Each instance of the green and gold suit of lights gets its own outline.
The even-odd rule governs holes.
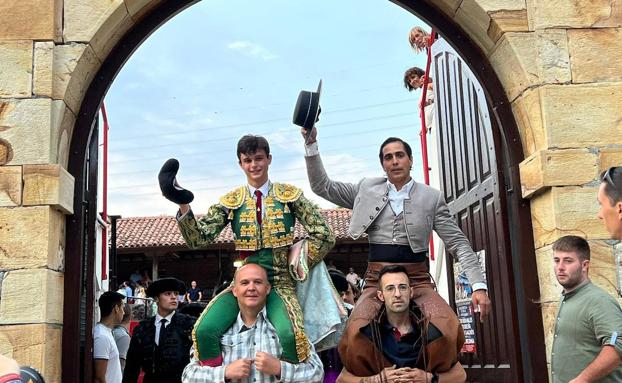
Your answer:
[[[246,186],[237,188],[220,198],[219,204],[211,206],[206,215],[197,220],[190,210],[179,222],[181,232],[189,247],[198,248],[213,241],[230,221],[236,250],[251,252],[244,262],[259,264],[266,269],[272,288],[267,300],[268,318],[275,328],[283,349],[281,359],[295,363],[306,360],[311,353],[310,344],[304,332],[302,311],[296,296],[296,283],[288,270],[288,250],[294,239],[294,228],[296,218],[308,232],[308,263],[309,269],[320,262],[336,242],[333,233],[316,206],[303,196],[301,190],[291,185],[275,183],[270,186],[268,194],[262,198],[264,213],[260,227],[257,222],[255,201]],[[237,301],[229,288],[212,299],[197,321],[193,333],[194,348],[198,359],[202,361],[218,358],[221,354],[220,337],[235,321],[239,311]]]

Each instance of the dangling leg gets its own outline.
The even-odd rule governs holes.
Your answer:
[[[311,355],[310,343],[304,331],[302,311],[295,293],[293,289],[283,289],[273,288],[268,296],[267,305],[268,318],[276,330],[283,350],[283,352],[280,359],[294,363],[298,363],[307,359]]]
[[[228,288],[215,297],[204,310],[199,318],[196,322],[192,334],[195,353],[198,360],[208,365],[219,365],[222,363],[220,343],[220,339],[227,329],[233,325],[239,312],[238,302],[231,292],[231,288]]]

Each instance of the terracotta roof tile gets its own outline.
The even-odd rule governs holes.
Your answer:
[[[150,217],[130,217],[117,220],[117,248],[122,249],[131,249],[161,247],[185,247],[185,243],[177,225],[175,217],[171,216],[154,216]],[[351,218],[351,210],[347,209],[326,209],[320,211],[324,216],[333,230],[337,239],[350,239],[347,233],[347,229]],[[233,243],[233,238],[230,225],[229,225],[219,234],[214,243]],[[297,221],[295,229],[295,238],[299,239],[304,237],[306,233],[305,229]]]

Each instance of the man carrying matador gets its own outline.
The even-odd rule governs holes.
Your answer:
[[[196,219],[189,204],[193,199],[192,193],[178,185],[175,177],[180,164],[174,159],[167,161],[160,172],[159,179],[164,197],[180,205],[177,219],[182,235],[190,248],[199,248],[214,240],[230,222],[234,237],[235,248],[245,263],[256,263],[266,269],[272,289],[267,299],[268,319],[276,329],[283,351],[280,360],[296,363],[307,360],[313,348],[305,332],[302,310],[296,295],[296,284],[306,272],[322,261],[334,244],[335,238],[330,228],[316,206],[303,196],[301,189],[288,184],[274,183],[269,180],[268,171],[272,158],[267,140],[262,136],[247,135],[238,140],[237,155],[240,166],[247,178],[247,185],[241,186],[221,197],[218,204],[212,205],[204,216]],[[220,337],[235,321],[238,314],[237,301],[228,288],[215,297],[207,306],[197,321],[193,334],[195,355],[202,365],[217,366],[222,363]],[[290,266],[291,250],[294,240],[294,228],[297,219],[309,233],[304,245],[307,262],[296,266]]]

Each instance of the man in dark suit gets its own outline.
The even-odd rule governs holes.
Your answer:
[[[152,283],[147,290],[147,296],[154,298],[158,308],[156,316],[143,320],[134,330],[127,356],[123,379],[123,383],[136,383],[141,369],[145,372],[143,383],[165,383],[181,382],[181,376],[184,368],[189,362],[189,351],[192,344],[191,336],[195,318],[181,313],[176,312],[179,294],[185,294],[186,289],[184,283],[175,278],[163,278]]]

